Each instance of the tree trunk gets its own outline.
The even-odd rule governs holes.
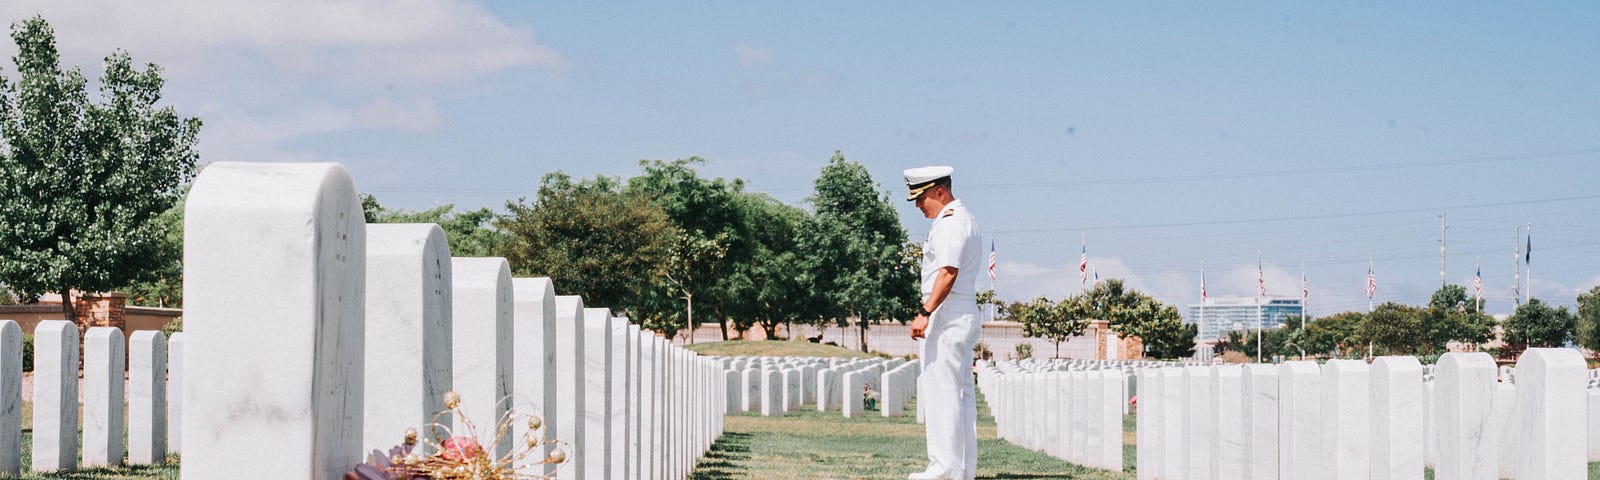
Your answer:
[[[60,290],[60,294],[62,303],[62,311],[64,320],[77,324],[75,308],[70,288],[64,288]]]
[[[688,335],[687,344],[694,344],[696,326],[694,322],[692,300],[693,294],[685,289],[686,311],[686,322],[688,325],[689,334]]]
[[[723,342],[730,340],[726,317],[719,309],[717,312],[717,320],[721,333]]]
[[[857,316],[856,318],[858,323],[859,330],[860,350],[864,353],[869,353],[866,334],[867,328],[866,318]]]
[[[1059,352],[1061,341],[1056,341],[1055,343],[1054,341],[1055,349],[1055,354],[1054,358],[1059,359],[1060,357],[1060,352]]]

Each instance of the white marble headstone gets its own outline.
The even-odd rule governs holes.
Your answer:
[[[514,394],[512,383],[515,370],[513,363],[514,337],[513,329],[514,295],[509,265],[504,258],[493,257],[451,258],[452,293],[451,308],[452,350],[452,387],[460,396],[465,419],[475,425],[479,438],[492,438],[499,420],[510,408],[509,397]],[[508,453],[513,446],[511,436],[505,435],[491,450],[498,456]],[[483,445],[489,451],[491,445]]]
[[[1586,401],[1587,365],[1582,355],[1576,349],[1560,348],[1530,348],[1521,355],[1515,370],[1520,435],[1517,441],[1520,447],[1517,473],[1519,478],[1559,479],[1587,477],[1585,426],[1587,422]]]
[[[569,464],[559,471],[576,478],[584,478],[589,474],[585,467],[587,462],[579,460],[587,457],[587,427],[584,415],[586,399],[585,350],[588,340],[585,334],[585,310],[581,296],[556,296],[556,332],[558,339],[556,350],[556,376],[557,400],[555,420],[557,438],[567,443],[571,451]]]
[[[21,386],[23,357],[22,352],[22,332],[17,323],[11,320],[0,320],[0,474],[15,476],[19,475],[21,467]]]
[[[126,355],[125,340],[121,329],[113,327],[90,327],[84,337],[83,453],[83,467],[101,467],[122,465],[125,452],[125,363]]]
[[[444,409],[443,394],[452,389],[452,335],[451,324],[452,276],[450,251],[443,230],[436,224],[372,224],[367,227],[366,281],[367,285],[365,342],[367,346],[364,373],[366,384],[383,395],[366,395],[364,407],[363,451],[386,450],[401,443],[408,428],[424,432],[436,413]],[[451,427],[450,417],[440,417],[440,423]]]
[[[1492,400],[1495,393],[1496,371],[1494,360],[1487,353],[1446,353],[1439,358],[1436,371],[1438,438],[1438,456],[1435,472],[1436,478],[1449,479],[1492,480],[1498,478],[1497,458],[1495,448],[1498,442],[1496,429],[1491,428]]]
[[[556,353],[557,346],[555,294],[552,282],[548,277],[512,278],[513,316],[512,389],[516,399],[512,405],[522,414],[538,415],[544,421],[538,438],[544,441],[560,438],[556,419],[558,399]],[[520,441],[528,434],[528,423],[517,421],[513,427],[513,439]],[[538,458],[549,454],[548,445],[542,445],[536,450]],[[546,465],[545,473],[553,471],[556,465]]]
[[[128,464],[160,464],[166,461],[167,444],[166,431],[167,360],[166,339],[160,331],[141,330],[133,333],[130,339],[128,378]]]
[[[184,351],[182,476],[184,480],[223,478],[235,475],[247,464],[258,478],[297,479],[338,478],[363,459],[362,445],[364,384],[365,226],[361,203],[347,170],[337,164],[214,162],[201,171],[188,195],[184,216],[184,326],[189,339]]]
[[[1375,358],[1371,366],[1371,405],[1372,411],[1371,428],[1367,437],[1371,443],[1370,479],[1379,480],[1395,480],[1421,478],[1424,471],[1423,454],[1423,405],[1427,397],[1424,389],[1421,365],[1414,356],[1386,356]]]
[[[79,447],[78,369],[79,359],[79,340],[77,327],[71,322],[46,320],[36,325],[34,333],[34,368],[32,461],[31,470],[36,472],[73,471],[77,470]]]
[[[584,316],[585,342],[584,353],[585,385],[584,419],[586,439],[585,455],[578,458],[585,465],[586,477],[613,478],[611,470],[611,406],[613,402],[611,373],[613,369],[612,360],[613,351],[611,333],[612,316],[608,308],[585,308]]]

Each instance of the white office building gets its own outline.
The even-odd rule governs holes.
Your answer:
[[[1225,337],[1230,330],[1253,330],[1259,327],[1268,329],[1280,327],[1290,321],[1299,321],[1303,310],[1302,300],[1298,298],[1226,296],[1209,297],[1203,304],[1189,304],[1183,321],[1187,324],[1196,324],[1198,328],[1197,341],[1210,342]]]

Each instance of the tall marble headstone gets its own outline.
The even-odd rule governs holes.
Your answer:
[[[1137,370],[1136,375],[1142,388],[1137,397],[1136,424],[1136,452],[1135,457],[1137,478],[1142,480],[1159,478],[1165,456],[1161,448],[1162,444],[1160,439],[1165,435],[1161,428],[1161,384],[1158,380],[1159,371],[1151,368]]]
[[[1249,364],[1244,367],[1241,379],[1241,388],[1243,395],[1241,408],[1243,433],[1241,445],[1242,457],[1242,478],[1256,480],[1277,479],[1278,467],[1279,390],[1278,369],[1275,365]]]
[[[1436,373],[1438,456],[1435,471],[1436,478],[1447,479],[1492,480],[1498,478],[1496,448],[1498,441],[1496,429],[1491,428],[1492,400],[1495,393],[1496,373],[1494,359],[1485,353],[1445,353],[1439,359]]]
[[[182,454],[183,389],[185,372],[184,363],[185,342],[186,334],[180,331],[172,334],[167,341],[167,368],[166,413],[168,444],[167,448],[169,452],[176,454]]]
[[[611,373],[613,369],[611,329],[612,317],[609,309],[590,307],[584,313],[585,345],[584,349],[585,389],[586,401],[582,404],[586,437],[585,454],[577,459],[584,463],[587,477],[614,478],[611,469],[611,406],[613,402]]]
[[[629,366],[627,347],[628,323],[627,318],[611,317],[609,326],[610,332],[611,363],[610,386],[611,396],[609,413],[610,429],[609,436],[610,468],[614,478],[631,478],[627,462],[629,449],[628,428],[628,380],[632,375]]]
[[[587,457],[587,426],[585,420],[586,387],[585,362],[587,338],[585,334],[585,310],[581,296],[556,296],[556,334],[561,340],[557,342],[556,355],[556,380],[557,398],[555,421],[557,438],[566,442],[571,450],[570,462],[560,471],[575,478],[585,478],[589,473],[585,467],[587,462],[579,460]]]
[[[202,169],[188,195],[184,216],[184,255],[185,331],[192,341],[185,345],[181,479],[190,480],[225,478],[237,474],[242,465],[250,465],[255,477],[285,479],[337,479],[363,458],[365,224],[360,200],[347,170],[336,164],[215,162]],[[264,452],[271,452],[271,462],[261,462]]]
[[[366,385],[384,394],[365,396],[363,450],[385,450],[401,442],[408,428],[423,430],[444,407],[443,394],[452,389],[452,261],[444,231],[436,224],[372,224],[367,227],[365,345],[372,346],[366,350],[364,374]],[[440,422],[451,426],[449,416],[442,416]]]
[[[1372,415],[1370,433],[1371,450],[1370,478],[1377,480],[1395,480],[1420,478],[1424,471],[1423,405],[1427,397],[1424,389],[1421,365],[1414,356],[1386,356],[1375,358],[1371,366],[1371,401]]]
[[[1520,448],[1517,465],[1518,478],[1563,479],[1587,477],[1586,445],[1588,441],[1584,428],[1587,422],[1585,389],[1587,381],[1587,365],[1582,355],[1576,349],[1560,348],[1529,348],[1520,357],[1515,371],[1520,435],[1517,440]]]
[[[1371,418],[1369,389],[1371,383],[1368,364],[1362,360],[1335,359],[1327,362],[1322,368],[1321,384],[1323,405],[1321,409],[1325,446],[1325,465],[1334,478],[1355,478],[1367,476],[1370,472]]]
[[[166,339],[160,331],[141,330],[133,333],[130,339],[128,378],[128,464],[164,464],[167,454],[167,441],[166,430],[167,360]]]
[[[0,320],[0,474],[14,476],[20,475],[21,465],[21,408],[22,404],[21,387],[23,357],[22,352],[22,332],[17,323],[11,320]]]
[[[115,327],[90,327],[84,336],[83,398],[83,467],[103,467],[122,465],[125,452],[125,412],[124,408],[126,359],[125,337],[120,329]]]
[[[79,345],[78,328],[71,322],[46,320],[36,325],[34,333],[34,367],[32,460],[31,469],[36,472],[73,471],[77,469],[79,453],[79,390],[78,385]]]
[[[1324,464],[1326,442],[1321,441],[1328,433],[1320,420],[1320,412],[1324,407],[1319,366],[1314,361],[1292,361],[1279,364],[1279,469],[1281,478],[1320,478],[1328,473]]]
[[[1244,430],[1242,405],[1244,400],[1242,385],[1243,366],[1235,365],[1223,365],[1213,367],[1213,385],[1212,392],[1215,396],[1214,406],[1216,410],[1213,420],[1214,426],[1207,428],[1215,432],[1216,443],[1214,449],[1216,460],[1211,463],[1212,470],[1209,477],[1219,479],[1236,479],[1243,476],[1243,444]]]
[[[460,396],[465,419],[474,425],[481,438],[492,438],[498,422],[511,407],[507,400],[514,392],[512,382],[515,370],[513,363],[514,337],[514,295],[509,265],[504,258],[483,257],[479,258],[451,258],[451,273],[452,387]],[[511,435],[503,435],[495,446],[483,445],[497,456],[503,456],[513,448]]]
[[[512,278],[513,312],[513,353],[512,390],[515,394],[514,408],[523,414],[538,415],[544,421],[539,438],[546,441],[560,438],[555,417],[558,403],[556,353],[557,345],[555,296],[552,282],[548,277]],[[513,427],[513,438],[520,440],[528,433],[528,422],[517,422]],[[548,445],[542,445],[536,451],[536,458],[548,455]],[[553,472],[555,465],[546,465],[546,473]]]

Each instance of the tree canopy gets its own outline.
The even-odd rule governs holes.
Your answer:
[[[137,69],[129,53],[118,50],[105,58],[98,101],[91,100],[81,70],[62,68],[52,27],[38,16],[13,24],[11,37],[17,45],[15,80],[0,75],[0,225],[0,282],[32,299],[49,290],[63,294],[63,315],[73,320],[72,291],[103,291],[155,278],[172,267],[179,252],[167,247],[172,224],[155,220],[179,201],[182,186],[194,176],[198,155],[193,148],[201,123],[197,118],[180,116],[172,106],[161,106],[162,70],[152,63]]]

